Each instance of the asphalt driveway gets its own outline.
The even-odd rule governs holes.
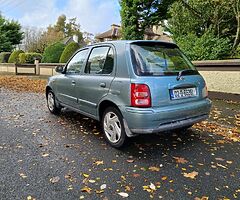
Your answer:
[[[240,152],[239,137],[235,135],[239,130],[236,125],[240,111],[240,105],[232,102],[214,101],[213,111],[210,120],[194,127],[186,132],[179,134],[172,132],[137,137],[131,140],[130,145],[121,151],[110,147],[105,142],[100,132],[99,123],[80,115],[66,110],[59,116],[52,115],[48,112],[44,94],[40,93],[20,92],[14,92],[4,88],[0,88],[0,199],[40,199],[44,200],[51,199],[123,199],[151,199],[240,199]]]

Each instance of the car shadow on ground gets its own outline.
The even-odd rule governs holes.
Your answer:
[[[182,131],[171,131],[154,134],[144,135],[139,135],[135,137],[129,138],[129,142],[124,147],[119,150],[113,148],[106,144],[106,148],[112,148],[112,152],[117,153],[125,154],[132,157],[139,157],[139,154],[143,154],[146,159],[149,155],[152,158],[156,157],[163,156],[170,153],[174,155],[177,154],[181,154],[182,151],[189,151],[194,150],[191,148],[200,148],[201,144],[205,141],[206,137],[206,133],[203,134],[199,131],[191,127],[190,129]],[[82,131],[90,133],[85,136],[90,138],[92,145],[100,145],[103,143],[105,143],[100,124],[98,121],[90,119],[80,114],[70,111],[66,109],[61,113],[60,117],[64,123],[69,125],[69,127],[73,127],[78,130],[76,137],[81,137],[81,134],[85,134]],[[93,134],[97,132],[99,134]]]

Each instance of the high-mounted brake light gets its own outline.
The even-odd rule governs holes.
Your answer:
[[[132,83],[131,86],[131,106],[136,107],[145,107],[143,108],[151,107],[151,95],[149,87],[145,84],[138,84]]]

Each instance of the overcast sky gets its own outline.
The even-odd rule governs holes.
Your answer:
[[[86,31],[94,34],[98,33],[103,32],[109,29],[111,24],[120,24],[119,4],[117,0],[0,0],[0,11],[3,16],[8,19],[13,19],[19,22],[23,26],[40,27],[42,28],[55,23],[57,19],[61,14],[65,14],[69,18],[77,17],[78,24],[80,23],[82,31]]]

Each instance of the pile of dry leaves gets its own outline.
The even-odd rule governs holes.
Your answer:
[[[237,123],[236,125],[238,126],[234,127],[226,127],[216,123],[205,121],[194,125],[194,129],[195,128],[199,130],[208,132],[216,134],[224,137],[225,141],[240,142],[240,128],[239,128]]]
[[[47,85],[47,80],[36,79],[19,76],[0,76],[0,88],[3,87],[19,92],[24,91],[30,92],[34,92],[39,93],[39,92],[43,93],[45,91],[46,83]]]

